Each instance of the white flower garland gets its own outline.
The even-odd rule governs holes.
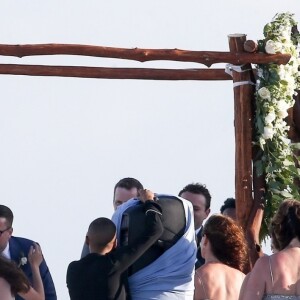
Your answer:
[[[287,134],[289,127],[284,119],[288,116],[288,109],[293,107],[294,103],[293,95],[296,95],[296,90],[300,88],[300,76],[299,67],[300,65],[299,52],[297,45],[300,41],[299,34],[292,32],[293,27],[297,24],[293,18],[293,14],[288,13],[276,14],[272,21],[265,26],[264,31],[265,40],[259,41],[259,50],[269,54],[282,53],[291,55],[291,58],[287,65],[268,64],[258,65],[258,78],[256,86],[257,90],[256,95],[256,111],[255,122],[257,134],[257,138],[256,142],[260,147],[262,151],[260,159],[256,163],[258,175],[265,174],[267,188],[266,199],[265,217],[263,226],[265,230],[264,237],[271,217],[281,201],[286,198],[296,198],[300,196],[297,187],[294,183],[295,178],[299,177],[300,171],[295,164],[293,150],[293,146],[288,138]]]

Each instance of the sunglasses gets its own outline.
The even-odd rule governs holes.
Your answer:
[[[12,228],[10,227],[9,227],[4,230],[0,230],[0,236],[1,238],[2,234]]]

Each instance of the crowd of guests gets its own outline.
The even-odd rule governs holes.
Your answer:
[[[300,201],[291,199],[282,202],[271,223],[270,230],[273,252],[270,256],[264,255],[257,260],[251,272],[247,274],[249,263],[249,258],[247,242],[243,231],[236,220],[235,199],[227,198],[220,209],[220,214],[210,215],[211,196],[206,186],[198,183],[188,184],[175,196],[157,195],[143,187],[139,181],[133,178],[124,178],[117,183],[114,189],[113,205],[115,210],[112,220],[101,217],[90,223],[80,260],[71,262],[67,271],[66,280],[71,300],[128,299],[224,300],[253,300],[257,299],[272,300],[288,299],[293,300],[300,299]],[[56,294],[52,278],[43,256],[39,245],[30,240],[12,236],[13,212],[7,207],[0,204],[0,272],[0,300],[24,299],[29,300],[57,300]],[[134,228],[130,227],[130,212],[132,217],[132,212],[138,212],[138,223],[135,218]],[[182,212],[173,211],[178,203],[182,204]],[[179,224],[183,215],[184,225],[175,227],[171,224]],[[140,229],[143,234],[130,239]]]

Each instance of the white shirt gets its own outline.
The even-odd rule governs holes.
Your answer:
[[[10,260],[11,260],[11,257],[9,249],[9,244],[8,242],[6,247],[1,254],[2,256]]]

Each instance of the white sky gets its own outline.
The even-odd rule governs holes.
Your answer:
[[[113,80],[12,76],[0,75],[1,96],[0,101],[0,195],[1,203],[9,206],[15,212],[14,235],[34,239],[40,243],[55,282],[59,299],[69,299],[65,283],[66,268],[70,261],[78,259],[87,227],[92,220],[100,216],[110,217],[112,213],[112,194],[114,184],[121,178],[130,176],[138,179],[148,188],[160,193],[177,193],[185,185],[191,182],[201,182],[206,184],[212,195],[212,212],[218,212],[223,200],[234,195],[234,152],[233,95],[231,82],[161,81]],[[278,12],[292,11],[300,22],[300,6],[298,0],[228,1],[173,0],[149,1],[128,0],[124,1],[69,1],[63,0],[41,1],[22,1],[2,0],[0,10],[1,44],[52,43],[71,43],[134,48],[176,48],[190,50],[228,51],[227,35],[233,33],[244,33],[254,40],[261,38],[263,27]],[[0,63],[57,64],[71,65],[187,68],[200,66],[195,64],[151,62],[143,63],[107,59],[55,56],[51,57],[17,58],[0,57]]]

